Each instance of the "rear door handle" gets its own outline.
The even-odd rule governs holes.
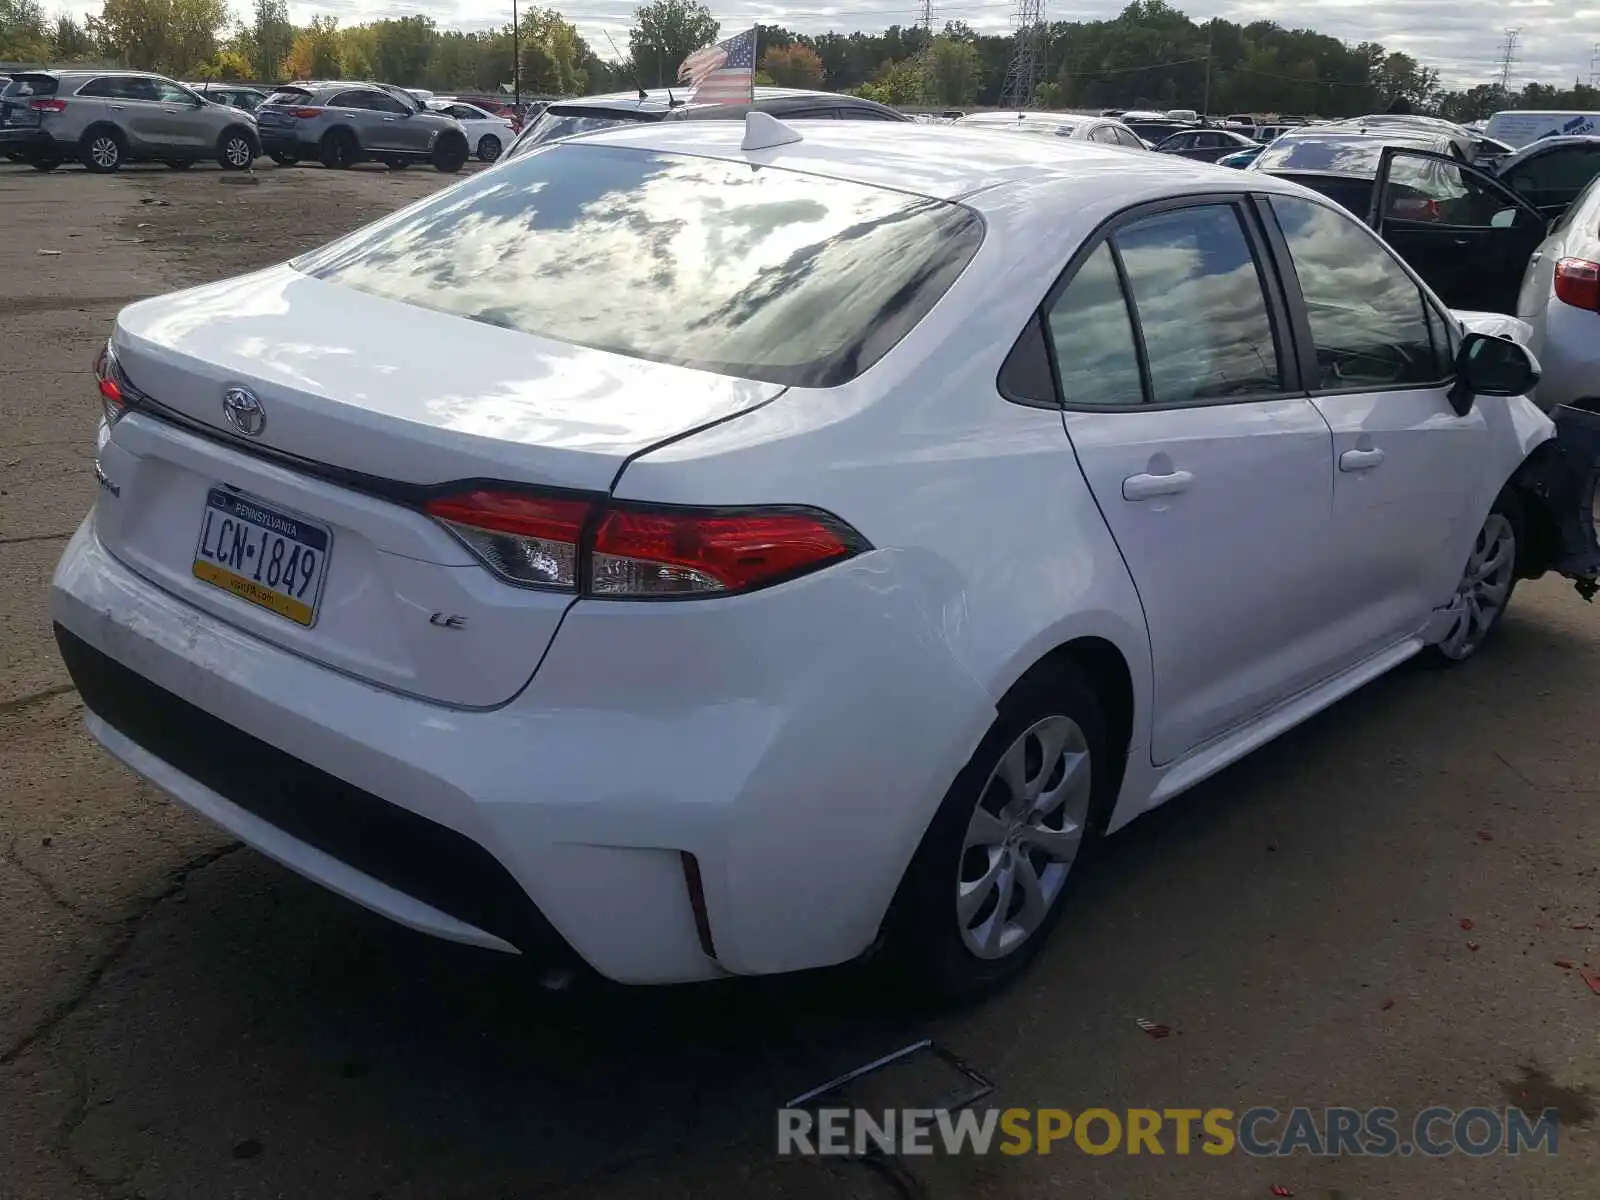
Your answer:
[[[385,122],[395,122],[396,118],[392,116],[386,116],[381,119]]]
[[[1535,250],[1530,257],[1530,264],[1538,263],[1542,258],[1542,250]]]
[[[1139,501],[1182,493],[1188,489],[1193,480],[1192,473],[1182,470],[1160,475],[1144,473],[1124,478],[1122,491],[1126,501]]]
[[[110,109],[114,111],[125,111],[125,105],[119,104],[114,104],[109,106]]]
[[[1354,449],[1343,452],[1339,460],[1340,470],[1346,472],[1358,472],[1372,469],[1380,465],[1385,460],[1385,452],[1381,449]]]

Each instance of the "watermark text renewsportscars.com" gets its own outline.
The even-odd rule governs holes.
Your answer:
[[[787,1108],[777,1111],[778,1154],[786,1155],[861,1156],[869,1153],[962,1155],[1079,1153],[1096,1156],[1120,1153],[1136,1155],[1367,1156],[1477,1157],[1558,1152],[1559,1118],[1555,1108],[1531,1115],[1516,1107],[1428,1107],[1406,1116],[1395,1108],[1297,1107],[1286,1111],[1262,1106],[1239,1111],[1223,1108],[1109,1109],[933,1109]]]

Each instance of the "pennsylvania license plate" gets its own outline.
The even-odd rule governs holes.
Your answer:
[[[314,625],[332,537],[324,526],[282,512],[243,495],[212,487],[207,494],[198,544],[191,569],[194,577],[306,627]]]

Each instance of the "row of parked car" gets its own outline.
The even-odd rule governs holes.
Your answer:
[[[186,84],[145,72],[89,70],[25,71],[6,79],[0,93],[0,153],[45,172],[74,160],[94,172],[111,172],[132,161],[156,161],[180,170],[212,158],[225,170],[246,170],[264,153],[283,166],[309,159],[337,169],[375,160],[399,169],[421,161],[447,173],[460,170],[470,158],[495,161],[519,132],[519,122],[479,103],[412,92],[386,84],[344,81],[292,83],[266,93],[247,87]]]

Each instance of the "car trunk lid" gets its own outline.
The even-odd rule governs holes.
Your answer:
[[[365,294],[282,268],[130,306],[120,317],[113,340],[119,370],[134,399],[100,454],[105,480],[96,522],[107,548],[145,577],[209,613],[296,653],[382,686],[458,706],[485,707],[505,702],[527,683],[573,594],[517,587],[490,573],[446,528],[420,511],[425,500],[469,481],[491,480],[567,493],[605,494],[629,456],[767,401],[783,388],[580,348]]]

